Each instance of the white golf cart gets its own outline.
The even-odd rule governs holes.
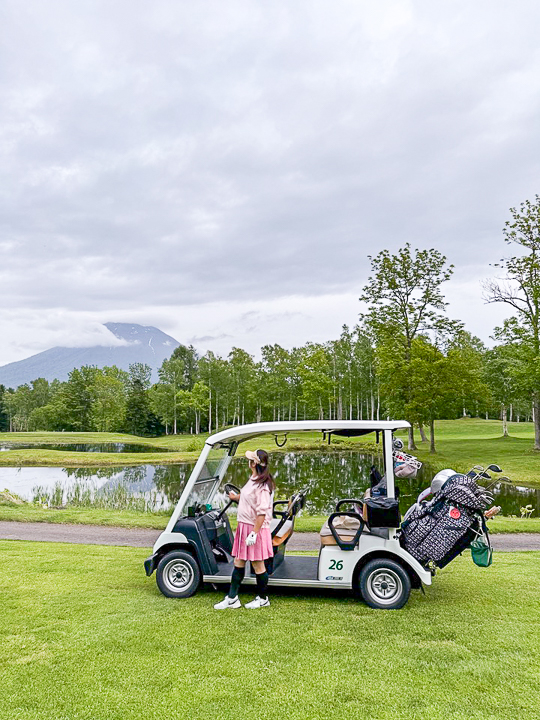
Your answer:
[[[337,421],[320,421],[266,422],[235,427],[209,436],[166,528],[155,543],[152,555],[144,563],[147,577],[155,571],[159,590],[168,597],[185,598],[194,594],[202,582],[214,585],[229,583],[233,565],[232,551],[233,535],[226,510],[232,505],[227,492],[239,489],[226,482],[224,492],[219,492],[229,465],[242,442],[264,436],[274,436],[277,443],[289,433],[319,431],[330,441],[332,435],[350,437],[376,433],[382,440],[384,471],[386,478],[386,496],[380,499],[384,506],[378,516],[366,517],[365,498],[343,498],[325,523],[326,534],[321,535],[321,545],[318,556],[286,556],[286,546],[294,531],[295,518],[304,505],[307,490],[299,489],[290,499],[274,502],[274,518],[271,528],[275,556],[267,562],[269,585],[303,588],[350,589],[357,592],[370,607],[384,609],[396,609],[405,606],[411,589],[431,584],[432,574],[401,546],[398,538],[399,518],[395,496],[393,450],[393,432],[410,427],[406,421]],[[255,584],[255,577],[247,565],[244,584]],[[224,507],[212,507],[219,502]]]

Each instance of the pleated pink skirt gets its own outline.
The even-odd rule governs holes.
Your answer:
[[[250,524],[239,522],[236,531],[232,551],[232,555],[236,558],[247,561],[259,561],[264,560],[273,556],[273,549],[270,528],[262,528],[257,535],[256,543],[250,547],[246,543],[246,539],[252,531],[254,526]]]

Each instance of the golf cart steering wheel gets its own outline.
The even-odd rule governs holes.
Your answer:
[[[236,494],[240,494],[241,490],[238,487],[231,483],[226,483],[224,486],[225,493],[226,492],[228,496],[230,492],[234,492]],[[235,500],[230,500],[230,503],[237,502],[239,502]]]
[[[242,491],[236,486],[231,483],[227,483],[224,485],[224,489],[227,495],[231,492],[238,494]],[[239,501],[229,499],[229,501],[218,515],[216,519],[220,520],[232,504]]]

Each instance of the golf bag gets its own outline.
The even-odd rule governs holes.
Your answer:
[[[469,547],[472,541],[480,535],[487,535],[487,530],[483,515],[484,511],[493,500],[485,489],[478,485],[475,479],[468,476],[456,474],[448,479],[430,502],[418,504],[407,514],[401,526],[400,540],[403,547],[424,566],[431,562],[440,568],[445,566],[465,549]]]

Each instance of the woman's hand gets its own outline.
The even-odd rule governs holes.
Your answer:
[[[230,499],[236,502],[238,502],[240,499],[240,495],[239,493],[237,494],[231,491],[228,496]]]
[[[248,546],[252,546],[256,543],[257,537],[257,533],[253,532],[252,532],[247,536],[246,541],[246,545]]]

